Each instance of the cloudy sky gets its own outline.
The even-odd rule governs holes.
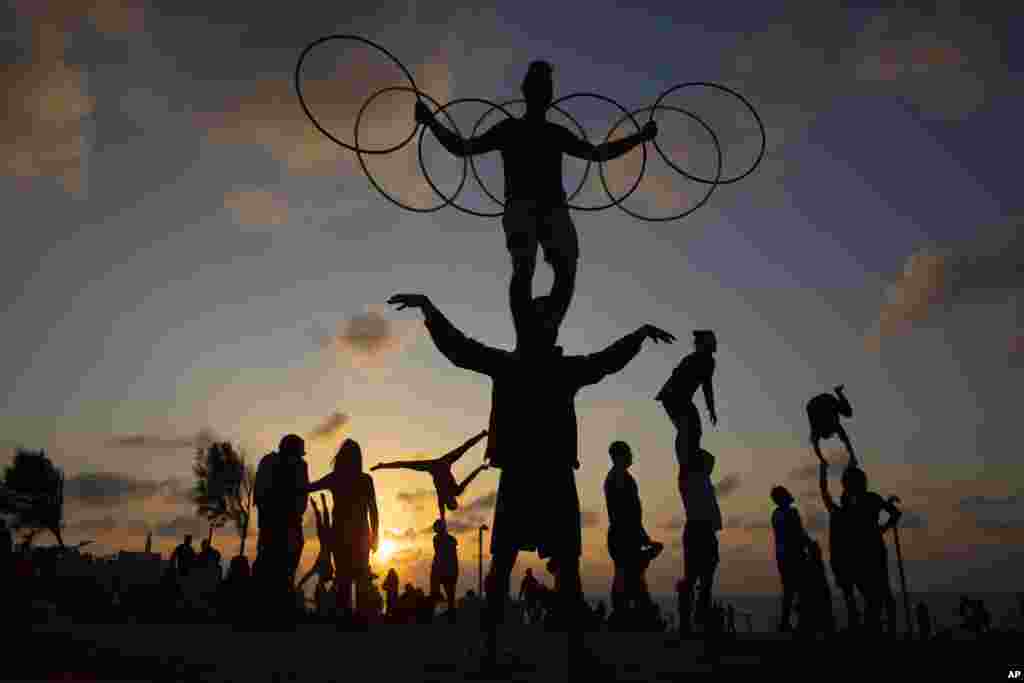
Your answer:
[[[360,16],[346,3],[147,2],[143,0],[19,0],[3,8],[0,199],[8,216],[2,295],[6,338],[0,361],[0,446],[46,448],[69,477],[68,541],[95,539],[102,550],[141,547],[147,528],[165,551],[188,529],[203,533],[185,497],[194,448],[214,438],[234,440],[256,460],[289,431],[307,436],[311,473],[323,475],[340,440],[350,436],[363,444],[367,467],[381,460],[440,455],[487,425],[489,380],[449,366],[430,344],[416,313],[391,311],[383,304],[395,291],[425,292],[463,330],[490,345],[509,348],[514,338],[506,303],[510,267],[498,218],[398,210],[368,183],[354,154],[329,143],[304,117],[290,79],[304,46],[328,33],[355,33],[384,44],[410,68],[417,86],[442,103],[461,96],[510,101],[531,58],[554,62],[557,94],[595,91],[636,110],[676,83],[713,80],[737,89],[753,102],[768,128],[766,157],[753,175],[716,190],[705,207],[677,222],[642,222],[616,210],[574,212],[582,253],[577,292],[560,338],[568,353],[593,352],[647,322],[678,334],[676,345],[648,345],[627,369],[578,397],[586,582],[590,591],[607,591],[606,516],[601,490],[612,439],[633,445],[648,530],[670,549],[651,569],[652,589],[667,593],[680,572],[680,518],[671,426],[652,398],[701,327],[717,331],[719,427],[707,431],[725,516],[720,589],[761,594],[778,590],[768,523],[771,485],[788,484],[815,535],[826,538],[813,482],[804,403],[814,394],[845,382],[856,414],[847,424],[876,490],[901,496],[911,517],[901,539],[915,589],[1013,590],[1024,556],[1024,520],[1014,387],[1024,367],[1024,244],[1019,236],[1022,80],[1021,18],[940,2],[905,10],[845,10],[828,3],[659,3],[645,10],[591,2],[584,13],[556,3],[380,3]],[[387,57],[353,43],[329,42],[312,52],[303,75],[310,105],[337,137],[352,142],[355,115],[374,90],[407,82]],[[425,476],[387,471],[375,476],[384,527],[395,549],[388,562],[411,580],[425,580],[433,509]],[[664,100],[704,117],[723,143],[725,177],[749,168],[761,138],[741,103],[709,89],[686,88]],[[679,213],[706,189],[674,174],[652,153],[644,180],[625,206],[654,217]],[[692,120],[667,110],[658,115],[661,143],[677,164],[705,177],[716,173],[710,136]],[[439,202],[419,173],[415,141],[390,156],[367,157],[367,165],[390,195],[421,209]],[[412,131],[412,95],[395,91],[369,104],[359,141],[370,148],[397,144]],[[465,589],[475,582],[475,528],[491,518],[496,471],[475,481],[457,515]],[[622,114],[608,102],[579,96],[563,106],[597,143]],[[426,136],[424,160],[440,190],[454,192],[463,167]],[[607,165],[609,185],[620,193],[638,177],[639,153]],[[496,208],[469,177],[458,202],[481,212]],[[592,171],[575,202],[584,207],[608,202]],[[449,111],[466,133],[487,107],[463,103]],[[483,180],[500,197],[500,164],[488,157],[478,164]],[[459,477],[481,461],[479,445],[455,469]],[[579,185],[584,164],[566,163],[567,184]],[[551,271],[540,266],[536,291],[550,287]],[[219,544],[230,554],[237,543],[225,533]]]

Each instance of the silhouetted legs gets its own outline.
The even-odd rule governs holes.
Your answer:
[[[459,484],[454,492],[454,499],[462,495],[468,486],[480,473],[488,468],[488,464],[483,464],[475,469]]]
[[[704,623],[711,607],[711,594],[714,576],[719,560],[717,538],[710,523],[702,522],[686,522],[683,533],[683,547],[684,577],[679,584],[679,597],[680,631],[685,634],[691,630],[691,617],[695,623]],[[696,598],[696,614],[693,614],[695,596]]]
[[[848,627],[851,631],[860,628],[860,612],[858,607],[853,583],[844,581],[841,584],[837,578],[836,583],[843,597],[847,612],[848,618]]]
[[[494,554],[486,582],[487,605],[485,620],[485,666],[495,666],[497,662],[497,629],[504,620],[504,609],[510,590],[511,576],[519,551],[502,551]],[[579,571],[579,556],[558,560],[558,587],[556,623],[567,631],[569,636],[569,658],[571,663],[583,654],[583,634],[579,624],[578,615],[582,597],[582,589]]]
[[[670,416],[677,431],[675,442],[675,448],[677,460],[681,467],[686,467],[694,453],[699,450],[702,433],[702,428],[697,408],[693,403],[689,403],[684,409],[674,415]],[[681,494],[684,481],[680,476],[679,483]]]
[[[783,591],[779,630],[788,632],[792,629],[790,619],[794,600],[800,588],[801,568],[793,560],[779,563],[779,570]]]

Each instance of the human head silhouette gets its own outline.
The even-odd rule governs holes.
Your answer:
[[[770,496],[773,501],[780,507],[789,507],[794,501],[794,499],[790,492],[783,486],[776,486],[772,488]]]
[[[439,519],[434,522],[433,527],[434,533],[440,535],[446,533],[447,529],[446,523],[443,519]]]
[[[529,66],[521,87],[528,108],[535,108],[546,109],[553,100],[553,67],[549,62],[542,60],[534,60]]]
[[[357,442],[349,438],[344,441],[340,446],[334,459],[334,470],[350,474],[362,472],[363,466],[361,448]]]
[[[189,546],[193,545],[192,544],[192,535],[188,534],[184,536],[183,544]]]
[[[695,348],[699,351],[704,351],[712,353],[717,352],[717,340],[713,331],[709,330],[696,330],[693,332]]]
[[[210,548],[211,544],[209,540],[207,539],[203,539],[201,543],[201,548],[202,550],[206,550]]]
[[[631,449],[628,444],[623,441],[614,441],[609,448],[609,454],[612,461],[613,465],[627,468],[631,466],[633,461]]]
[[[532,569],[531,568],[527,568],[525,574],[528,577],[533,577]]]
[[[691,455],[689,462],[689,468],[694,471],[702,472],[710,476],[714,467],[715,459],[713,455],[708,451],[704,449],[699,449]]]
[[[305,456],[305,442],[300,436],[293,434],[288,434],[281,439],[278,450],[279,454],[301,458]]]

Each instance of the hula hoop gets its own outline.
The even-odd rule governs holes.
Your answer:
[[[697,115],[683,109],[667,105],[651,105],[636,110],[631,114],[638,114],[644,111],[650,111],[653,118],[654,111],[659,109],[671,111],[686,115],[698,122],[711,136],[716,148],[717,167],[716,176],[716,181],[707,183],[709,186],[707,191],[700,201],[688,209],[678,214],[656,218],[644,216],[625,207],[621,200],[616,204],[619,209],[632,217],[649,222],[665,222],[682,218],[692,213],[707,203],[712,193],[720,184],[717,180],[721,175],[723,164],[723,154],[718,138],[713,129]],[[614,200],[614,197],[608,187],[602,165],[599,168],[602,185],[609,197]],[[626,117],[621,117],[606,136],[606,143],[614,131],[624,122]]]
[[[504,208],[505,204],[487,189],[479,175],[475,165],[474,158],[470,156],[470,169],[479,186],[490,199]],[[549,105],[548,109],[553,108],[571,120],[578,130],[582,138],[589,144],[589,136],[578,120],[561,107]],[[570,201],[577,196],[584,186],[593,162],[588,160],[581,180],[575,191],[568,196],[567,201]],[[470,134],[471,138],[475,137],[478,130],[484,119],[491,114],[493,108],[483,114],[477,121]],[[525,103],[525,99],[517,99],[501,103],[501,107],[512,104]],[[494,215],[503,215],[503,212]]]
[[[581,211],[600,211],[618,205],[627,198],[636,190],[644,176],[647,158],[646,143],[641,143],[642,159],[641,169],[636,181],[627,193],[615,203],[613,196],[609,195],[613,202],[605,206],[589,207],[576,206],[566,201],[566,207]],[[592,92],[577,92],[558,98],[548,106],[553,107],[567,100],[580,97],[590,97],[604,101],[613,105],[622,111],[625,116],[631,119],[638,132],[642,131],[642,127],[638,123],[632,113],[612,98]],[[599,171],[604,162],[599,162]]]
[[[464,179],[455,194],[450,199],[440,191],[432,181],[427,171],[423,157],[423,138],[427,127],[422,128],[418,144],[418,153],[421,170],[428,183],[435,193],[456,209],[473,216],[485,218],[500,217],[505,211],[490,213],[482,212],[463,207],[457,204],[455,199],[466,181]],[[460,98],[448,102],[432,114],[435,116],[443,111],[450,121],[451,117],[445,110],[454,105],[463,103],[472,102],[485,104],[491,107],[485,115],[496,109],[500,111],[511,119],[511,114],[500,104],[496,104],[482,98]],[[467,155],[462,159],[472,165],[472,155]],[[483,184],[477,176],[477,181],[483,189]],[[485,187],[483,192],[489,194]]]
[[[416,126],[407,138],[399,144],[385,149],[359,149],[357,139],[354,145],[350,145],[344,142],[325,129],[316,118],[307,105],[302,91],[301,78],[301,71],[304,60],[310,51],[315,47],[325,42],[338,39],[347,40],[354,40],[370,46],[382,52],[399,67],[409,82],[413,90],[419,98],[421,93],[417,88],[413,76],[400,60],[384,47],[368,39],[359,36],[348,34],[334,34],[317,39],[306,47],[301,54],[296,65],[294,76],[294,83],[300,104],[305,114],[317,129],[324,135],[337,144],[353,152],[368,154],[388,154],[402,148],[411,141],[416,134]]]
[[[451,203],[450,198],[436,207],[425,209],[409,206],[391,196],[380,186],[367,168],[362,152],[358,150],[359,132],[362,118],[369,104],[379,96],[387,92],[398,91],[413,92],[419,97],[424,97],[436,106],[439,106],[436,100],[427,94],[406,86],[391,86],[379,90],[366,100],[360,109],[356,120],[354,133],[357,150],[356,154],[362,169],[373,186],[389,201],[400,208],[419,213],[430,213],[440,210]],[[453,198],[460,192],[468,177],[466,157],[463,157],[463,175],[458,188]],[[452,126],[461,137],[456,123],[450,116],[446,114]],[[420,131],[421,139],[425,127]]]
[[[653,107],[659,108],[663,99],[673,92],[688,87],[708,87],[720,90],[732,95],[741,101],[754,117],[758,125],[762,138],[759,152],[754,162],[747,171],[731,178],[720,179],[714,181],[691,174],[679,167],[667,158],[655,139],[654,144],[656,150],[663,160],[667,164],[683,176],[700,183],[727,184],[733,183],[744,178],[754,171],[761,162],[765,154],[766,148],[766,131],[762,120],[754,107],[746,98],[736,91],[720,84],[709,82],[689,82],[676,85],[663,92],[656,100]]]

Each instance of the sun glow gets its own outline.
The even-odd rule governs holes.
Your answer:
[[[390,539],[381,539],[376,552],[377,559],[382,560],[387,560],[398,549],[394,541]]]

